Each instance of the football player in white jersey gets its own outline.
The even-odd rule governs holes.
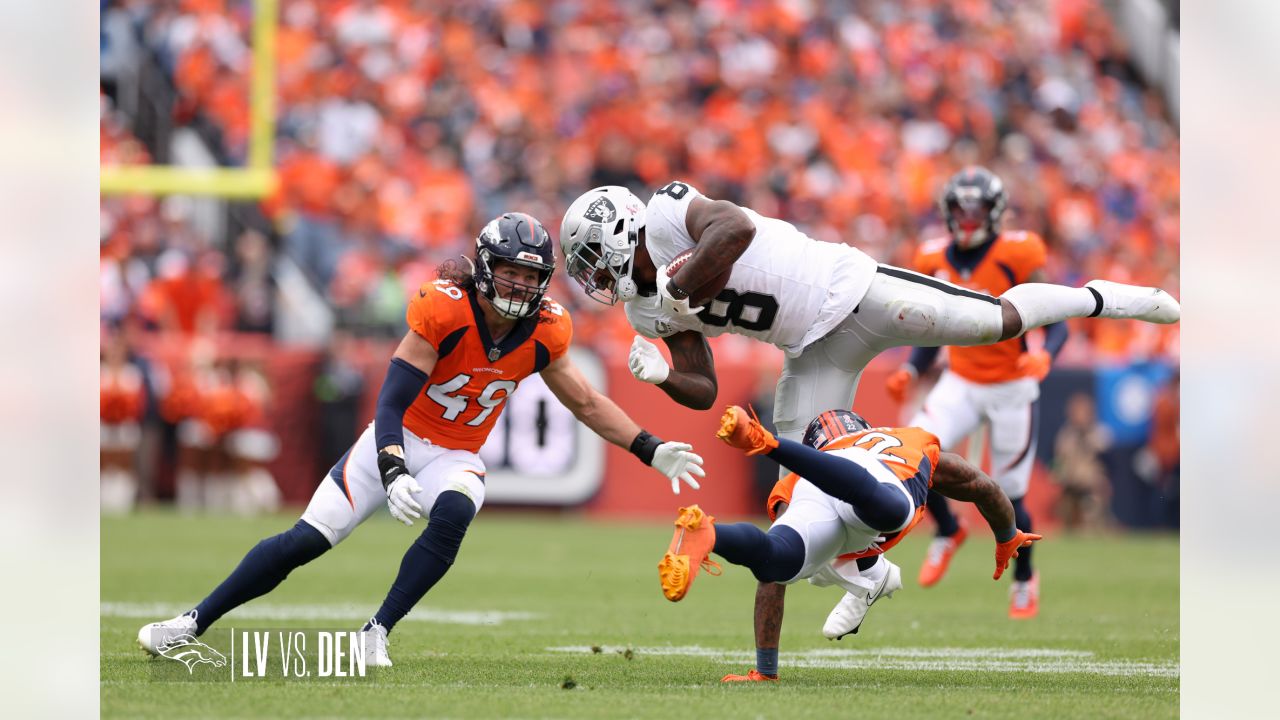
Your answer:
[[[630,324],[639,333],[630,349],[629,366],[636,379],[657,385],[676,402],[699,411],[713,407],[718,388],[712,353],[704,338],[728,332],[756,338],[780,347],[787,355],[776,390],[773,418],[780,438],[799,441],[809,420],[828,410],[851,408],[861,372],[875,355],[894,346],[986,345],[1019,336],[1032,329],[1078,317],[1133,318],[1166,325],[1179,321],[1180,304],[1162,290],[1093,279],[1081,288],[1031,282],[1020,284],[995,297],[876,261],[853,246],[815,241],[791,224],[721,200],[707,198],[686,182],[672,181],[657,191],[647,205],[625,187],[601,186],[580,195],[566,211],[559,234],[568,273],[594,299],[609,305],[622,301]],[[781,601],[782,587],[761,583],[756,604]],[[662,338],[670,350],[673,368],[647,339]],[[668,264],[690,249],[693,254],[668,275]]]
[[[1135,318],[1162,324],[1178,322],[1180,305],[1162,290],[1094,280],[1079,288],[1040,283],[1021,283],[997,298],[876,261],[853,246],[816,241],[785,221],[767,217],[724,200],[709,199],[685,182],[672,181],[657,191],[647,205],[623,186],[600,186],[578,197],[564,214],[560,235],[568,273],[592,298],[610,305],[623,301],[630,324],[638,332],[628,362],[635,378],[657,385],[676,402],[695,409],[711,409],[718,391],[713,359],[704,337],[734,332],[781,347],[787,356],[775,394],[774,419],[780,437],[798,441],[810,419],[828,409],[851,409],[861,371],[877,353],[895,346],[982,345],[1016,337],[1031,329],[1076,317]],[[674,367],[669,366],[654,345],[643,338],[662,338],[671,352]],[[688,249],[693,254],[669,277],[666,266]],[[706,303],[693,307],[691,297]]]

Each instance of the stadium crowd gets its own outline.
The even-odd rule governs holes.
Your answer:
[[[854,243],[884,262],[908,266],[919,240],[942,233],[935,202],[944,180],[964,164],[984,163],[1004,178],[1012,199],[1005,225],[1041,232],[1051,248],[1049,276],[1068,285],[1094,276],[1163,287],[1178,295],[1179,219],[1179,137],[1160,94],[1144,85],[1100,0],[861,0],[857,2],[722,0],[694,3],[657,0],[282,0],[277,50],[277,192],[261,204],[283,238],[278,248],[257,232],[224,239],[199,236],[184,199],[103,198],[102,315],[108,326],[130,319],[185,335],[212,329],[273,332],[271,253],[288,252],[336,310],[340,326],[401,332],[404,297],[444,260],[467,250],[483,220],[512,207],[535,214],[555,234],[565,205],[586,187],[625,184],[644,197],[671,178],[686,179],[704,192],[792,221],[820,240]],[[172,78],[178,96],[172,119],[181,125],[198,116],[218,129],[221,155],[243,159],[248,147],[251,0],[106,0],[103,26],[128,27]],[[1118,322],[1075,325],[1064,362],[1177,357],[1177,327]],[[558,276],[552,295],[573,309],[579,341],[608,352],[627,347],[632,335],[622,315],[597,306]],[[104,95],[102,163],[146,163],[147,155]]]
[[[265,204],[287,241],[338,310],[368,322],[396,324],[400,299],[442,260],[464,250],[483,219],[515,206],[539,216],[554,230],[565,203],[585,187],[612,182],[648,192],[670,178],[684,178],[707,192],[792,220],[820,239],[856,243],[884,261],[905,264],[921,236],[940,231],[934,202],[943,180],[963,163],[985,162],[1005,178],[1013,200],[1007,224],[1040,231],[1054,250],[1049,274],[1062,283],[1098,276],[1177,289],[1179,189],[1178,137],[1159,94],[1145,87],[1126,58],[1124,43],[1098,0],[1012,0],[815,2],[424,2],[417,0],[283,0],[278,47],[280,191]],[[175,118],[202,113],[219,127],[227,154],[243,158],[248,137],[249,0],[117,2],[173,76],[181,97]],[[1145,337],[1132,326],[1089,326],[1090,351],[1106,356],[1177,352],[1169,337]],[[126,142],[103,161],[131,161]],[[217,262],[197,254],[194,264],[213,274]],[[577,294],[561,287],[558,298],[581,307]]]

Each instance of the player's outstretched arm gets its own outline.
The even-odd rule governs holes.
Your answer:
[[[404,457],[403,416],[422,390],[438,358],[437,350],[424,338],[410,329],[395,351],[380,391],[375,412],[375,431],[378,465],[383,486],[388,495],[388,507],[393,517],[407,526],[413,525],[413,519],[421,517],[421,507],[412,496],[422,489],[408,472]]]
[[[714,405],[718,390],[718,386],[713,357],[704,337],[696,331],[685,331],[664,338],[672,357],[674,369],[668,365],[655,345],[639,336],[634,339],[628,363],[633,376],[642,381],[658,385],[667,395],[680,404],[696,410],[710,409]]]
[[[542,378],[558,400],[582,422],[604,439],[635,454],[641,461],[657,470],[671,480],[673,493],[679,494],[681,481],[695,489],[700,487],[694,476],[703,477],[702,458],[692,452],[692,446],[686,443],[663,441],[644,430],[611,400],[597,391],[566,355],[562,355],[541,371]]]
[[[999,579],[1011,559],[1017,557],[1019,548],[1028,546],[1035,541],[1041,539],[1040,535],[1023,532],[1017,529],[1013,505],[997,483],[978,468],[954,453],[940,453],[938,465],[933,474],[933,490],[946,497],[975,504],[992,530],[997,540],[996,559],[996,569],[992,579]]]

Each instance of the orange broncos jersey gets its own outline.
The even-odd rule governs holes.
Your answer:
[[[970,272],[962,272],[954,263],[952,246],[948,237],[924,242],[918,249],[914,261],[915,271],[973,290],[997,297],[1014,286],[1026,282],[1032,273],[1044,267],[1048,255],[1044,241],[1035,233],[1019,231],[1002,232],[986,249],[985,253]],[[973,382],[987,384],[1011,381],[1022,377],[1016,368],[1018,358],[1026,350],[1022,338],[1013,338],[992,345],[949,348],[950,369],[958,375]]]
[[[504,402],[521,380],[545,367],[568,351],[573,327],[569,313],[557,303],[545,298],[538,318],[521,319],[502,342],[492,343],[476,296],[448,282],[424,283],[406,309],[409,328],[429,342],[439,355],[423,392],[406,411],[403,425],[413,433],[441,447],[478,452],[504,408]]]
[[[873,454],[906,485],[915,505],[914,515],[904,529],[885,535],[885,539],[866,551],[839,556],[843,558],[860,558],[883,553],[895,545],[923,519],[927,493],[932,484],[932,474],[938,463],[940,450],[938,437],[920,428],[908,427],[904,428],[872,428],[852,435],[841,437],[822,448],[823,453],[857,446]],[[790,503],[799,475],[790,473],[775,484],[767,501],[767,511],[771,520],[776,520],[776,507],[779,502]]]

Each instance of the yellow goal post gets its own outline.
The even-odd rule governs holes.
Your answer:
[[[277,179],[273,162],[275,115],[276,37],[278,18],[278,0],[254,0],[251,58],[250,133],[247,166],[234,168],[220,167],[206,168],[166,165],[100,166],[100,192],[104,195],[163,195],[178,194],[220,197],[230,199],[252,199],[264,197],[273,191]]]

